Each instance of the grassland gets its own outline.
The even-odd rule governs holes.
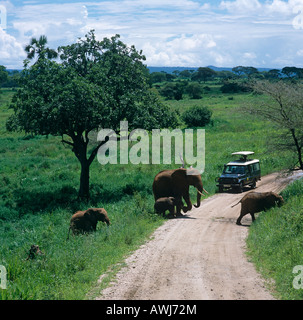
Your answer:
[[[5,129],[5,122],[11,111],[7,108],[13,92],[7,89],[0,96],[0,240],[1,244],[0,263],[6,267],[8,272],[8,290],[0,290],[0,299],[85,299],[96,285],[97,278],[112,266],[122,262],[127,255],[145,241],[158,226],[166,220],[153,214],[153,199],[151,186],[156,173],[161,170],[175,167],[175,165],[109,165],[101,166],[96,160],[92,165],[90,174],[91,180],[91,198],[88,204],[76,201],[81,167],[71,151],[63,146],[58,137],[26,136],[22,133],[8,133]],[[236,94],[222,94],[217,84],[209,83],[210,92],[199,100],[186,99],[179,101],[166,101],[170,108],[181,113],[191,105],[205,105],[213,111],[213,122],[206,127],[206,167],[202,177],[206,189],[212,194],[216,192],[215,179],[221,172],[223,164],[230,160],[230,154],[235,151],[244,150],[253,150],[260,159],[264,174],[287,168],[291,163],[292,156],[286,152],[276,151],[268,148],[268,139],[275,130],[271,123],[261,121],[253,116],[239,111],[247,103],[256,103],[262,98],[248,93]],[[112,224],[109,228],[100,224],[96,233],[74,237],[66,241],[69,222],[72,213],[91,206],[107,208]],[[26,260],[31,244],[38,244],[44,254],[33,260]],[[192,190],[193,200],[196,193]]]
[[[265,278],[269,279],[269,284],[273,282],[272,288],[275,295],[278,299],[289,300],[303,300],[302,281],[303,276],[301,271],[293,273],[294,266],[302,266],[303,262],[303,253],[302,249],[303,237],[303,180],[301,179],[288,186],[281,194],[285,200],[285,204],[280,208],[274,208],[265,213],[261,213],[256,221],[252,226],[247,240],[248,248],[248,255]],[[295,277],[297,277],[299,289],[294,286]]]

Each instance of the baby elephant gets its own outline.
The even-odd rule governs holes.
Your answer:
[[[247,194],[236,204],[233,207],[241,203],[241,210],[240,215],[237,220],[236,223],[241,226],[241,220],[246,214],[250,213],[252,218],[252,221],[255,221],[255,217],[254,214],[258,212],[265,211],[265,210],[274,207],[277,203],[279,207],[280,206],[284,203],[283,197],[273,192],[258,193],[256,192],[251,192]]]
[[[110,221],[107,214],[106,210],[103,208],[91,208],[84,211],[79,211],[74,214],[71,218],[70,222],[70,226],[68,234],[68,239],[70,230],[72,230],[74,234],[83,233],[85,232],[96,231],[96,228],[98,221],[106,222],[108,226],[109,224],[110,226]]]
[[[168,210],[172,216],[175,216],[175,206],[179,205],[182,206],[182,202],[181,198],[169,197],[165,197],[157,199],[154,205],[154,209],[156,213],[164,215],[162,216],[164,217],[165,216],[165,212]]]

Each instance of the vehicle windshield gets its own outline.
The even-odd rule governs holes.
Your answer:
[[[226,174],[244,174],[245,172],[245,168],[247,167],[243,166],[229,165],[227,165],[224,169],[223,173]]]

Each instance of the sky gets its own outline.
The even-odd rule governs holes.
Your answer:
[[[260,68],[282,68],[286,66],[303,67],[303,0],[134,0],[96,1],[59,0],[51,1],[32,0],[22,1],[10,0],[0,1],[0,64],[10,69],[22,69],[23,61],[26,57],[24,47],[29,43],[31,38],[46,35],[48,39],[48,46],[55,49],[59,46],[73,43],[93,28],[99,40],[119,33],[123,42],[130,46],[134,44],[137,50],[143,50],[147,66],[194,67],[202,67],[211,65],[219,67],[252,66]]]

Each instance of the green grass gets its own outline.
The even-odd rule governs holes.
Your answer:
[[[90,170],[91,198],[87,205],[76,200],[79,185],[80,169],[79,163],[70,149],[63,146],[58,137],[25,136],[21,133],[8,133],[5,129],[5,122],[11,112],[7,107],[14,92],[4,89],[0,97],[0,241],[1,245],[0,264],[6,266],[8,273],[8,290],[0,290],[0,299],[84,299],[90,297],[89,293],[98,291],[97,279],[102,274],[120,264],[126,257],[149,237],[165,220],[153,213],[152,183],[155,175],[161,170],[177,167],[175,165],[100,165],[96,159],[93,163]],[[180,112],[193,105],[205,105],[213,111],[213,123],[206,127],[206,169],[202,176],[205,189],[212,194],[216,193],[215,178],[222,172],[223,164],[230,160],[232,151],[253,150],[261,162],[263,174],[287,168],[290,162],[290,155],[285,152],[277,152],[268,149],[268,136],[275,130],[270,123],[260,121],[252,116],[239,112],[243,105],[249,102],[256,103],[260,97],[249,94],[233,94],[233,101],[230,94],[222,94],[214,84],[210,84],[211,92],[200,100],[167,101],[171,108]],[[74,237],[66,241],[70,217],[76,211],[91,207],[105,207],[113,224],[109,228],[99,223],[96,233]],[[33,260],[26,260],[31,244],[38,244],[44,254]],[[191,188],[192,201],[195,202],[195,190]]]
[[[293,268],[298,265],[303,265],[303,253],[302,249],[303,237],[303,178],[290,185],[281,193],[286,203],[281,207],[272,209],[267,212],[261,213],[254,224],[250,228],[249,236],[247,240],[249,257],[256,264],[257,268],[266,278],[274,280],[273,288],[277,298],[288,300],[303,300],[303,289],[294,289],[293,284],[294,277],[298,274],[293,274]]]

